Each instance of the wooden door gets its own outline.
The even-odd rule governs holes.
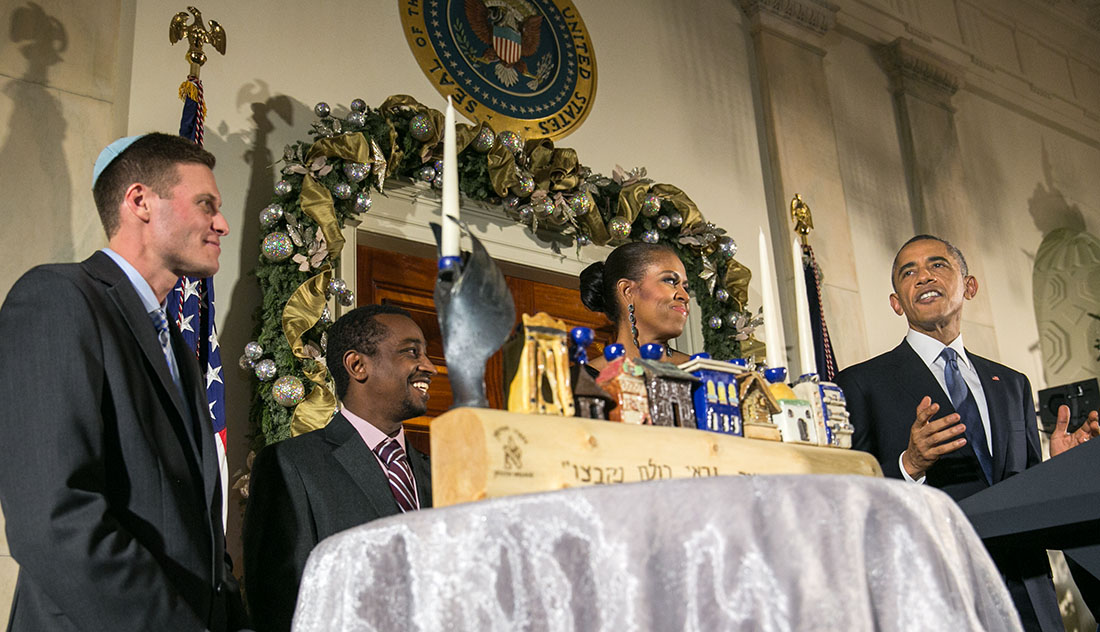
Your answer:
[[[411,444],[426,453],[430,452],[429,433],[431,419],[449,409],[453,401],[433,298],[437,264],[433,256],[434,248],[419,244],[397,244],[403,252],[362,245],[357,246],[357,304],[362,305],[377,303],[394,305],[408,310],[425,335],[428,355],[439,371],[432,382],[427,414],[405,422],[406,435]],[[502,263],[501,267],[514,299],[518,324],[521,313],[533,314],[541,311],[561,320],[569,327],[586,326],[593,328],[596,342],[590,347],[590,354],[601,353],[603,347],[613,339],[613,326],[603,315],[590,312],[581,304],[576,277]],[[486,392],[491,408],[504,409],[504,389],[502,356],[499,351],[488,360],[486,371]]]

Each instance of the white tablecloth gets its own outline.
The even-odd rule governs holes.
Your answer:
[[[335,535],[316,547],[306,568],[294,622],[295,632],[372,631],[655,630],[825,630],[1019,630],[1020,626],[1007,591],[986,551],[960,510],[944,493],[912,484],[853,476],[740,476],[593,487],[492,500],[395,516]]]

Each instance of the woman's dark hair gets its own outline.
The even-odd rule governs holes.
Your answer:
[[[634,281],[640,281],[647,266],[660,255],[667,253],[676,254],[672,248],[664,244],[653,244],[642,242],[631,242],[620,246],[610,253],[605,261],[591,264],[580,273],[580,291],[582,303],[591,311],[603,313],[613,322],[619,322],[619,303],[616,299],[616,288],[618,281],[625,278]]]

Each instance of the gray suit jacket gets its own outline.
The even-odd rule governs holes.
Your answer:
[[[337,414],[326,427],[265,447],[255,458],[250,479],[250,490],[244,525],[244,553],[246,596],[258,632],[284,632],[290,629],[300,583],[309,554],[320,541],[338,532],[381,518],[400,513],[385,473],[355,428],[343,415]],[[432,507],[429,458],[410,446],[407,453],[422,508]]]
[[[9,623],[10,630],[228,630],[244,626],[244,610],[225,553],[217,459],[202,381],[196,361],[173,326],[171,335],[187,401],[172,382],[156,333],[136,291],[121,269],[102,252],[79,264],[42,265],[26,273],[10,291],[0,312],[0,433],[0,494],[11,552],[20,567]]]

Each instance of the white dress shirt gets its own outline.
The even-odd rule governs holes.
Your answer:
[[[992,437],[987,400],[979,377],[965,350],[961,333],[947,346],[939,341],[925,334],[909,329],[905,340],[921,359],[936,380],[945,395],[948,394],[945,378],[945,361],[939,356],[945,347],[948,346],[957,352],[959,370],[975,399],[979,412],[985,433],[987,445],[992,456]],[[899,454],[899,466],[905,480],[922,483],[926,480],[924,476],[914,480],[908,473]]]

